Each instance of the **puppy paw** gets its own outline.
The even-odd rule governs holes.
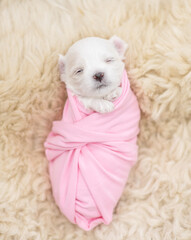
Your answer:
[[[122,88],[121,87],[117,87],[117,88],[104,97],[104,99],[109,100],[107,101],[111,101],[118,97],[122,94]]]
[[[110,112],[114,110],[114,104],[112,102],[105,100],[99,100],[101,101],[97,101],[97,103],[92,106],[92,109],[97,112],[102,113],[106,113]]]

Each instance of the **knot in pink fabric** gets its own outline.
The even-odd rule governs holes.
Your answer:
[[[52,129],[45,143],[46,155],[49,162],[49,170],[53,193],[55,200],[61,211],[71,222],[77,224],[86,231],[90,230],[101,223],[107,224],[111,223],[113,211],[122,193],[127,180],[130,169],[135,163],[137,159],[137,135],[139,131],[140,112],[137,100],[130,88],[130,84],[125,69],[121,81],[122,95],[113,102],[115,107],[112,112],[103,114],[87,110],[81,105],[77,98],[68,90],[68,98],[65,105],[62,120],[54,122]]]

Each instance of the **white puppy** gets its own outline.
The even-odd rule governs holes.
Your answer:
[[[65,82],[67,88],[71,90],[72,93],[76,95],[82,103],[86,109],[91,109],[97,112],[104,113],[109,112],[113,110],[114,106],[112,102],[116,97],[120,96],[122,90],[120,84],[124,68],[123,57],[124,59],[124,54],[127,48],[127,44],[122,40],[114,35],[112,38],[108,40],[95,37],[91,37],[80,40],[71,46],[65,56],[60,55],[59,62],[59,68],[61,77],[61,81]]]

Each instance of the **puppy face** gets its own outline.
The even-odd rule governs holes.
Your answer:
[[[109,40],[93,37],[87,38],[80,40],[70,47],[66,55],[64,56],[60,55],[59,62],[59,67],[61,76],[61,80],[66,83],[66,87],[70,89],[74,94],[85,97],[98,98],[103,97],[120,85],[120,82],[124,68],[124,64],[122,60],[127,47],[127,44],[117,37],[114,36]]]

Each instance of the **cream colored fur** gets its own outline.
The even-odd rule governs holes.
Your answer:
[[[0,155],[0,240],[90,240],[191,240],[191,235],[191,58],[191,1],[181,0],[93,0],[65,0],[45,0],[21,1],[1,0],[0,5]],[[76,41],[84,37],[93,36],[109,38],[113,35],[117,35],[126,41],[129,45],[125,61],[132,87],[138,98],[142,112],[141,129],[139,140],[139,155],[138,162],[131,173],[124,192],[114,213],[113,222],[108,226],[101,225],[91,232],[86,233],[72,224],[60,213],[53,199],[48,175],[47,162],[44,153],[43,143],[51,128],[52,120],[60,119],[66,96],[64,84],[60,82],[57,63],[59,53],[65,54],[68,48]]]

